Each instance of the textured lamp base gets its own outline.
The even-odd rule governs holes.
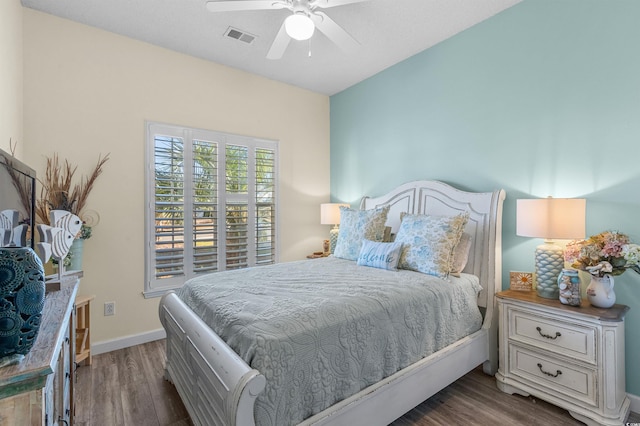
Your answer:
[[[31,248],[6,247],[0,249],[0,358],[10,356],[12,360],[19,360],[21,355],[26,355],[34,344],[40,327],[41,316],[45,300],[45,279],[43,266],[41,260]]]
[[[537,293],[540,297],[551,299],[559,299],[559,290],[557,282],[558,276],[562,271],[564,264],[563,251],[561,247],[552,243],[546,243],[537,247],[535,253],[535,262]]]
[[[339,232],[339,228],[336,226],[330,230],[330,253],[333,254],[335,249],[338,238]]]

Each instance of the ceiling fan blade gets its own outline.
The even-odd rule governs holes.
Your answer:
[[[283,55],[290,42],[291,39],[286,32],[284,21],[275,38],[267,55],[267,59],[273,59],[273,60],[282,58]]]
[[[334,21],[322,12],[314,12],[311,17],[315,24],[317,29],[319,30],[342,50],[348,53],[358,49],[360,44],[341,27]]]
[[[317,0],[314,2],[312,2],[312,6],[322,8],[328,8],[332,7],[345,5],[354,3],[358,3],[367,1],[371,1],[369,0]]]
[[[279,9],[285,8],[288,6],[283,2],[272,0],[227,0],[225,1],[209,1],[206,3],[206,7],[209,11],[214,12],[241,11],[256,10]]]

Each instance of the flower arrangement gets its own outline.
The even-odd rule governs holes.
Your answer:
[[[102,172],[102,168],[109,158],[109,153],[105,156],[100,155],[93,171],[89,176],[82,176],[79,183],[73,184],[73,179],[78,166],[73,166],[65,159],[63,165],[55,153],[52,157],[48,156],[44,178],[39,181],[41,185],[40,198],[37,202],[36,209],[36,214],[39,221],[45,224],[49,222],[49,211],[54,210],[66,210],[78,216],[83,222],[83,226],[77,238],[86,239],[91,236],[91,228],[85,219],[86,203],[89,195],[93,188],[95,182]]]
[[[631,243],[627,235],[614,231],[606,231],[599,234],[592,236],[585,240],[571,242],[566,247],[564,253],[564,260],[570,263],[573,268],[579,269],[587,271],[594,276],[602,277],[606,275],[620,275],[628,269],[634,270],[635,272],[640,274],[640,245]]]

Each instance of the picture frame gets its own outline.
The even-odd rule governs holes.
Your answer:
[[[535,274],[531,272],[515,271],[510,271],[510,289],[518,291],[533,291],[534,276]]]

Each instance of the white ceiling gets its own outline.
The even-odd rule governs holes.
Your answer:
[[[290,13],[287,9],[274,10],[212,13],[206,10],[204,0],[21,0],[24,6],[190,55],[246,71],[323,94],[333,95],[492,16],[516,4],[522,0],[373,0],[324,9],[325,13],[341,26],[362,45],[358,50],[350,54],[344,53],[318,30],[309,41],[291,41],[281,60],[266,60],[267,53],[283,21]],[[258,37],[251,45],[225,36],[226,31],[230,26]]]

